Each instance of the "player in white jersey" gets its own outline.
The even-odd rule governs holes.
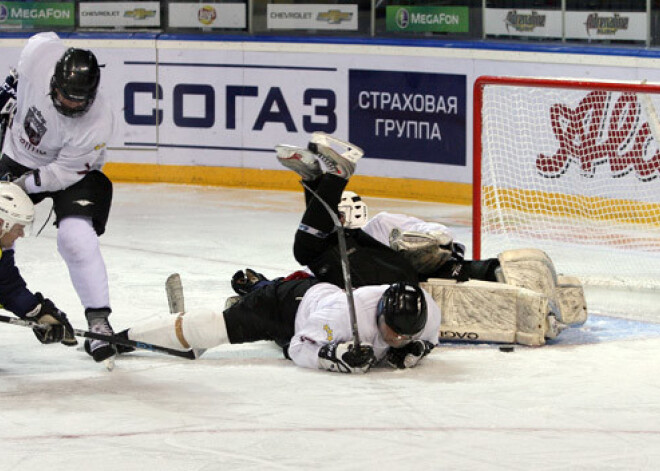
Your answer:
[[[101,171],[105,155],[105,149],[114,129],[113,113],[106,100],[99,91],[100,67],[92,51],[67,47],[54,32],[36,34],[30,38],[20,55],[18,66],[18,83],[15,114],[12,123],[5,136],[0,163],[0,177],[13,181],[24,189],[36,204],[46,198],[52,198],[58,231],[57,240],[58,250],[67,265],[72,282],[81,301],[91,331],[104,334],[113,333],[108,318],[111,311],[106,267],[100,250],[98,238],[105,230],[112,199],[112,183]],[[116,348],[106,342],[94,340],[86,343],[86,349],[97,362],[116,355]]]
[[[331,283],[320,283],[315,277],[302,280],[278,280],[244,296],[222,312],[215,310],[194,310],[174,316],[157,317],[120,333],[132,340],[153,343],[177,349],[207,349],[223,344],[237,344],[262,340],[272,340],[284,347],[285,355],[298,366],[350,373],[363,373],[383,359],[393,368],[409,368],[414,366],[437,345],[441,316],[440,309],[430,295],[414,284],[406,283],[362,287],[353,291],[358,331],[361,341],[360,347],[355,349],[346,293]]]

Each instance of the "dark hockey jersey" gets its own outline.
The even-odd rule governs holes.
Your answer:
[[[399,282],[408,282],[415,283],[419,281],[417,272],[403,255],[384,245],[360,229],[345,229],[347,252],[350,266],[351,282],[354,288],[362,286],[388,284]],[[337,241],[307,265],[319,280],[331,283],[344,288],[344,283],[339,246],[337,239],[338,235],[335,233],[329,236]]]
[[[28,289],[24,280],[15,264],[14,249],[7,249],[5,250],[0,250],[0,303],[2,307],[20,317],[24,317],[29,312],[35,308],[38,303],[37,297]]]

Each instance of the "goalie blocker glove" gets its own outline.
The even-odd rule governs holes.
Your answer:
[[[376,362],[376,358],[372,346],[367,344],[361,344],[356,349],[354,343],[331,343],[322,346],[318,353],[319,359],[318,363],[320,369],[324,369],[330,371],[337,371],[343,373],[366,373]]]
[[[67,346],[74,346],[78,343],[74,335],[74,330],[67,318],[66,314],[59,310],[50,299],[44,299],[41,293],[35,293],[39,303],[33,310],[26,314],[26,319],[41,324],[33,328],[33,332],[39,341],[44,344],[56,343],[60,342]]]
[[[412,342],[400,348],[390,348],[386,355],[386,361],[392,368],[399,369],[412,368],[416,366],[423,357],[429,354],[434,347],[434,345],[430,342],[422,340],[413,340]]]

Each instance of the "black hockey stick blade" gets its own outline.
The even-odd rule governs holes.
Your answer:
[[[105,341],[111,344],[120,345],[133,348],[151,351],[193,360],[197,358],[193,350],[182,351],[144,342],[135,341],[114,335],[106,335],[78,329],[74,329],[74,336]],[[15,317],[0,315],[0,322],[30,328],[34,328],[40,325],[36,322]]]

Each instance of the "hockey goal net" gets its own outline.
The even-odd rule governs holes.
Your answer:
[[[473,254],[474,259],[492,257],[506,249],[528,247],[540,248],[548,253],[555,263],[558,272],[579,277],[587,285],[618,285],[655,290],[660,288],[660,148],[660,123],[657,113],[660,109],[660,84],[501,77],[479,77],[474,86],[474,145]]]

